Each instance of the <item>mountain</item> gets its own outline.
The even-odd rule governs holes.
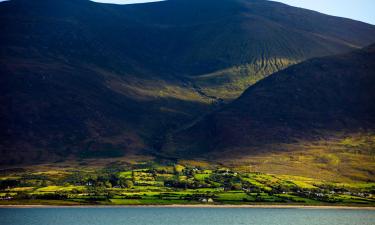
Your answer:
[[[229,151],[234,156],[238,155],[235,150],[241,149],[250,154],[256,154],[259,149],[267,150],[286,149],[284,144],[293,144],[302,142],[327,139],[334,136],[338,133],[343,134],[361,133],[366,134],[374,134],[375,127],[375,44],[363,49],[340,55],[311,59],[271,75],[246,90],[239,98],[228,105],[207,116],[193,126],[176,134],[166,148],[170,151],[174,150],[183,155],[200,155],[204,152],[211,152],[212,154]],[[354,147],[360,150],[360,145]],[[173,149],[176,144],[178,148]]]
[[[309,58],[347,52],[367,45],[375,41],[375,26],[347,19],[334,17],[269,1],[259,0],[172,0],[147,4],[125,5],[100,4],[85,0],[12,0],[0,3],[0,120],[1,128],[0,135],[1,163],[22,163],[55,160],[68,157],[114,157],[150,149],[159,150],[170,134],[196,121],[206,114],[239,96],[246,88],[272,73]]]

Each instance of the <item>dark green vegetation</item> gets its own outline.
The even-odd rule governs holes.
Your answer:
[[[309,142],[323,140],[328,143],[331,139],[342,139],[355,135],[365,138],[371,134],[368,140],[372,140],[375,124],[375,45],[346,54],[313,59],[285,69],[266,78],[249,88],[237,99],[228,105],[207,116],[193,126],[176,134],[167,148],[186,155],[200,155],[202,151],[211,151],[221,157],[223,152],[229,151],[232,156],[252,153],[292,149],[285,145],[292,145],[299,146],[300,150],[306,149],[304,145]],[[373,159],[374,149],[373,143],[366,147],[356,146],[358,151],[366,154]],[[373,171],[369,170],[369,176],[374,176]],[[350,149],[346,148],[346,152],[350,154]]]
[[[298,62],[314,57],[345,52],[365,46],[375,41],[375,26],[346,19],[329,16],[268,1],[258,0],[172,0],[149,4],[120,6],[94,3],[87,0],[37,0],[13,0],[0,3],[0,131],[1,165],[32,163],[64,159],[69,156],[77,158],[114,157],[137,153],[158,153],[166,140],[170,143],[174,132],[185,128],[205,114],[221,106],[223,101],[228,101],[238,96],[249,86],[268,75]],[[279,110],[274,108],[264,113],[265,104],[259,100],[259,107],[254,114],[261,119]],[[226,143],[238,141],[244,134],[236,131],[225,139]],[[252,95],[250,90],[243,96]],[[228,130],[224,126],[222,133]],[[241,135],[233,139],[236,134]]]
[[[296,176],[283,176],[259,173],[240,173],[218,165],[212,164],[208,166],[204,163],[186,161],[179,164],[167,163],[163,165],[153,163],[123,164],[101,168],[80,167],[80,169],[71,168],[67,169],[58,168],[46,170],[45,168],[2,170],[0,178],[0,204],[53,204],[64,205],[87,204],[113,204],[117,205],[162,204],[257,204],[265,203],[280,204],[327,205],[342,205],[375,206],[375,183],[338,183],[324,182],[314,179]]]
[[[265,0],[173,0],[148,4],[120,6],[94,3],[87,0],[13,0],[0,3],[0,166],[0,204],[193,204],[204,203],[227,204],[245,204],[260,203],[374,205],[375,155],[375,45],[363,48],[375,42],[375,26],[342,18],[338,18]]]

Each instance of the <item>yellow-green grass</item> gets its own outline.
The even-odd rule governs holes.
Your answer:
[[[159,191],[160,192],[154,191],[144,191],[132,192],[124,191],[126,192],[121,192],[121,195],[124,196],[132,196],[136,195],[137,197],[137,195],[142,196],[155,196],[160,195],[161,192]]]
[[[212,174],[214,172],[212,170],[208,170],[207,169],[203,170],[203,173],[206,174]]]
[[[140,179],[149,180],[154,180],[154,178],[152,174],[151,173],[139,172],[134,172],[133,177],[136,180],[142,180]]]
[[[120,172],[119,175],[120,178],[131,179],[132,179],[132,171],[126,171],[124,172]]]
[[[152,191],[150,192],[155,191],[162,191],[160,192],[171,190],[171,189],[166,187],[152,186],[134,186],[134,187],[126,189],[124,193],[129,192],[139,192]]]
[[[273,73],[281,69],[296,63],[296,61],[291,59],[279,57],[277,60],[278,63],[274,62],[269,62],[266,68],[263,66],[263,62],[260,60],[247,64],[233,67],[218,71],[208,74],[203,74],[199,76],[194,76],[193,79],[196,85],[200,86],[201,88],[207,95],[214,96],[224,99],[229,100],[235,99],[241,95],[245,89],[254,84],[260,80]]]
[[[178,180],[180,181],[184,181],[188,180],[188,177],[186,176],[178,176]]]
[[[180,159],[179,164],[183,165],[187,167],[194,167],[205,168],[209,168],[213,165],[212,164],[206,161],[198,160],[181,160]]]
[[[196,189],[191,189],[190,192],[195,193],[209,193],[218,192],[222,192],[225,190],[222,188],[198,188]]]
[[[20,176],[2,176],[1,178],[0,176],[0,180],[17,180],[21,178]]]
[[[253,185],[263,190],[268,191],[272,190],[272,188],[252,178],[243,178],[243,180],[248,182]]]
[[[370,204],[375,204],[375,200],[373,199],[368,199],[360,197],[348,195],[342,194],[338,195],[336,195],[331,197],[333,200],[342,202],[343,203],[352,203],[365,204],[372,203]]]
[[[212,175],[210,174],[194,174],[194,177],[196,180],[203,181],[207,178],[208,178]]]
[[[184,172],[182,171],[186,168],[182,165],[176,164],[174,167],[175,172],[179,173]]]
[[[249,197],[246,193],[242,192],[229,192],[227,193],[223,193],[217,194],[217,200],[222,201],[242,201],[243,199],[247,199]]]
[[[315,184],[320,184],[320,182],[316,180],[315,179],[298,176],[283,175],[279,175],[275,177],[277,177],[282,180],[289,181],[293,183],[297,186],[304,189],[316,189],[317,187],[313,185]]]
[[[161,180],[161,181],[173,179],[173,177],[176,175],[170,174],[158,174],[156,178],[156,180]]]
[[[62,170],[50,170],[46,171],[43,171],[31,173],[34,175],[42,175],[54,177],[61,177],[71,174],[71,172],[69,172]]]
[[[327,182],[326,185],[331,185],[340,188],[350,189],[359,190],[375,190],[375,182],[364,182],[346,183],[337,183]]]
[[[278,184],[285,183],[283,180],[279,179],[273,175],[267,174],[252,174],[250,178],[247,178],[247,181],[256,186],[262,189],[267,191],[272,190],[272,187],[275,186],[280,185]]]
[[[156,167],[156,169],[157,171],[169,174],[173,174],[175,170],[175,167],[173,166],[160,166]]]
[[[6,193],[2,192],[4,193],[0,193],[0,197],[11,196],[15,196],[18,194],[15,192],[4,192]]]
[[[72,186],[50,186],[39,188],[34,192],[61,192],[65,191],[69,192],[75,190],[82,191],[86,190],[86,187],[84,186],[74,186],[70,185]]]
[[[375,182],[375,178],[372,174],[375,169],[375,135],[366,133],[358,133],[354,134],[333,134],[328,138],[320,140],[314,141],[299,140],[297,143],[280,145],[272,145],[262,148],[267,148],[267,152],[259,149],[238,148],[234,149],[229,149],[218,157],[218,161],[229,167],[242,172],[260,172],[268,174],[285,175],[298,176],[312,178],[321,181],[342,182],[346,183],[363,182]],[[297,180],[297,185],[307,185],[312,183],[303,184]]]
[[[146,181],[140,180],[142,181],[136,181],[137,186],[138,185],[147,186],[153,186],[162,187],[164,183],[160,181]]]
[[[12,188],[6,189],[6,191],[15,192],[24,192],[31,191],[35,189],[35,187],[14,187],[16,188]]]

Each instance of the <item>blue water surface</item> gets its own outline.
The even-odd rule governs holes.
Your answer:
[[[327,209],[275,209],[253,208],[160,208],[156,207],[102,208],[93,208],[0,208],[0,224],[3,225],[375,225],[375,211],[367,210],[349,210]]]

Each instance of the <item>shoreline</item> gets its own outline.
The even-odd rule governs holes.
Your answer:
[[[329,210],[331,209],[354,210],[375,210],[374,206],[324,206],[325,205],[320,206],[298,205],[186,205],[177,204],[173,205],[0,205],[0,209],[9,208],[23,208],[27,209],[36,208],[237,208],[270,209],[325,209]]]

